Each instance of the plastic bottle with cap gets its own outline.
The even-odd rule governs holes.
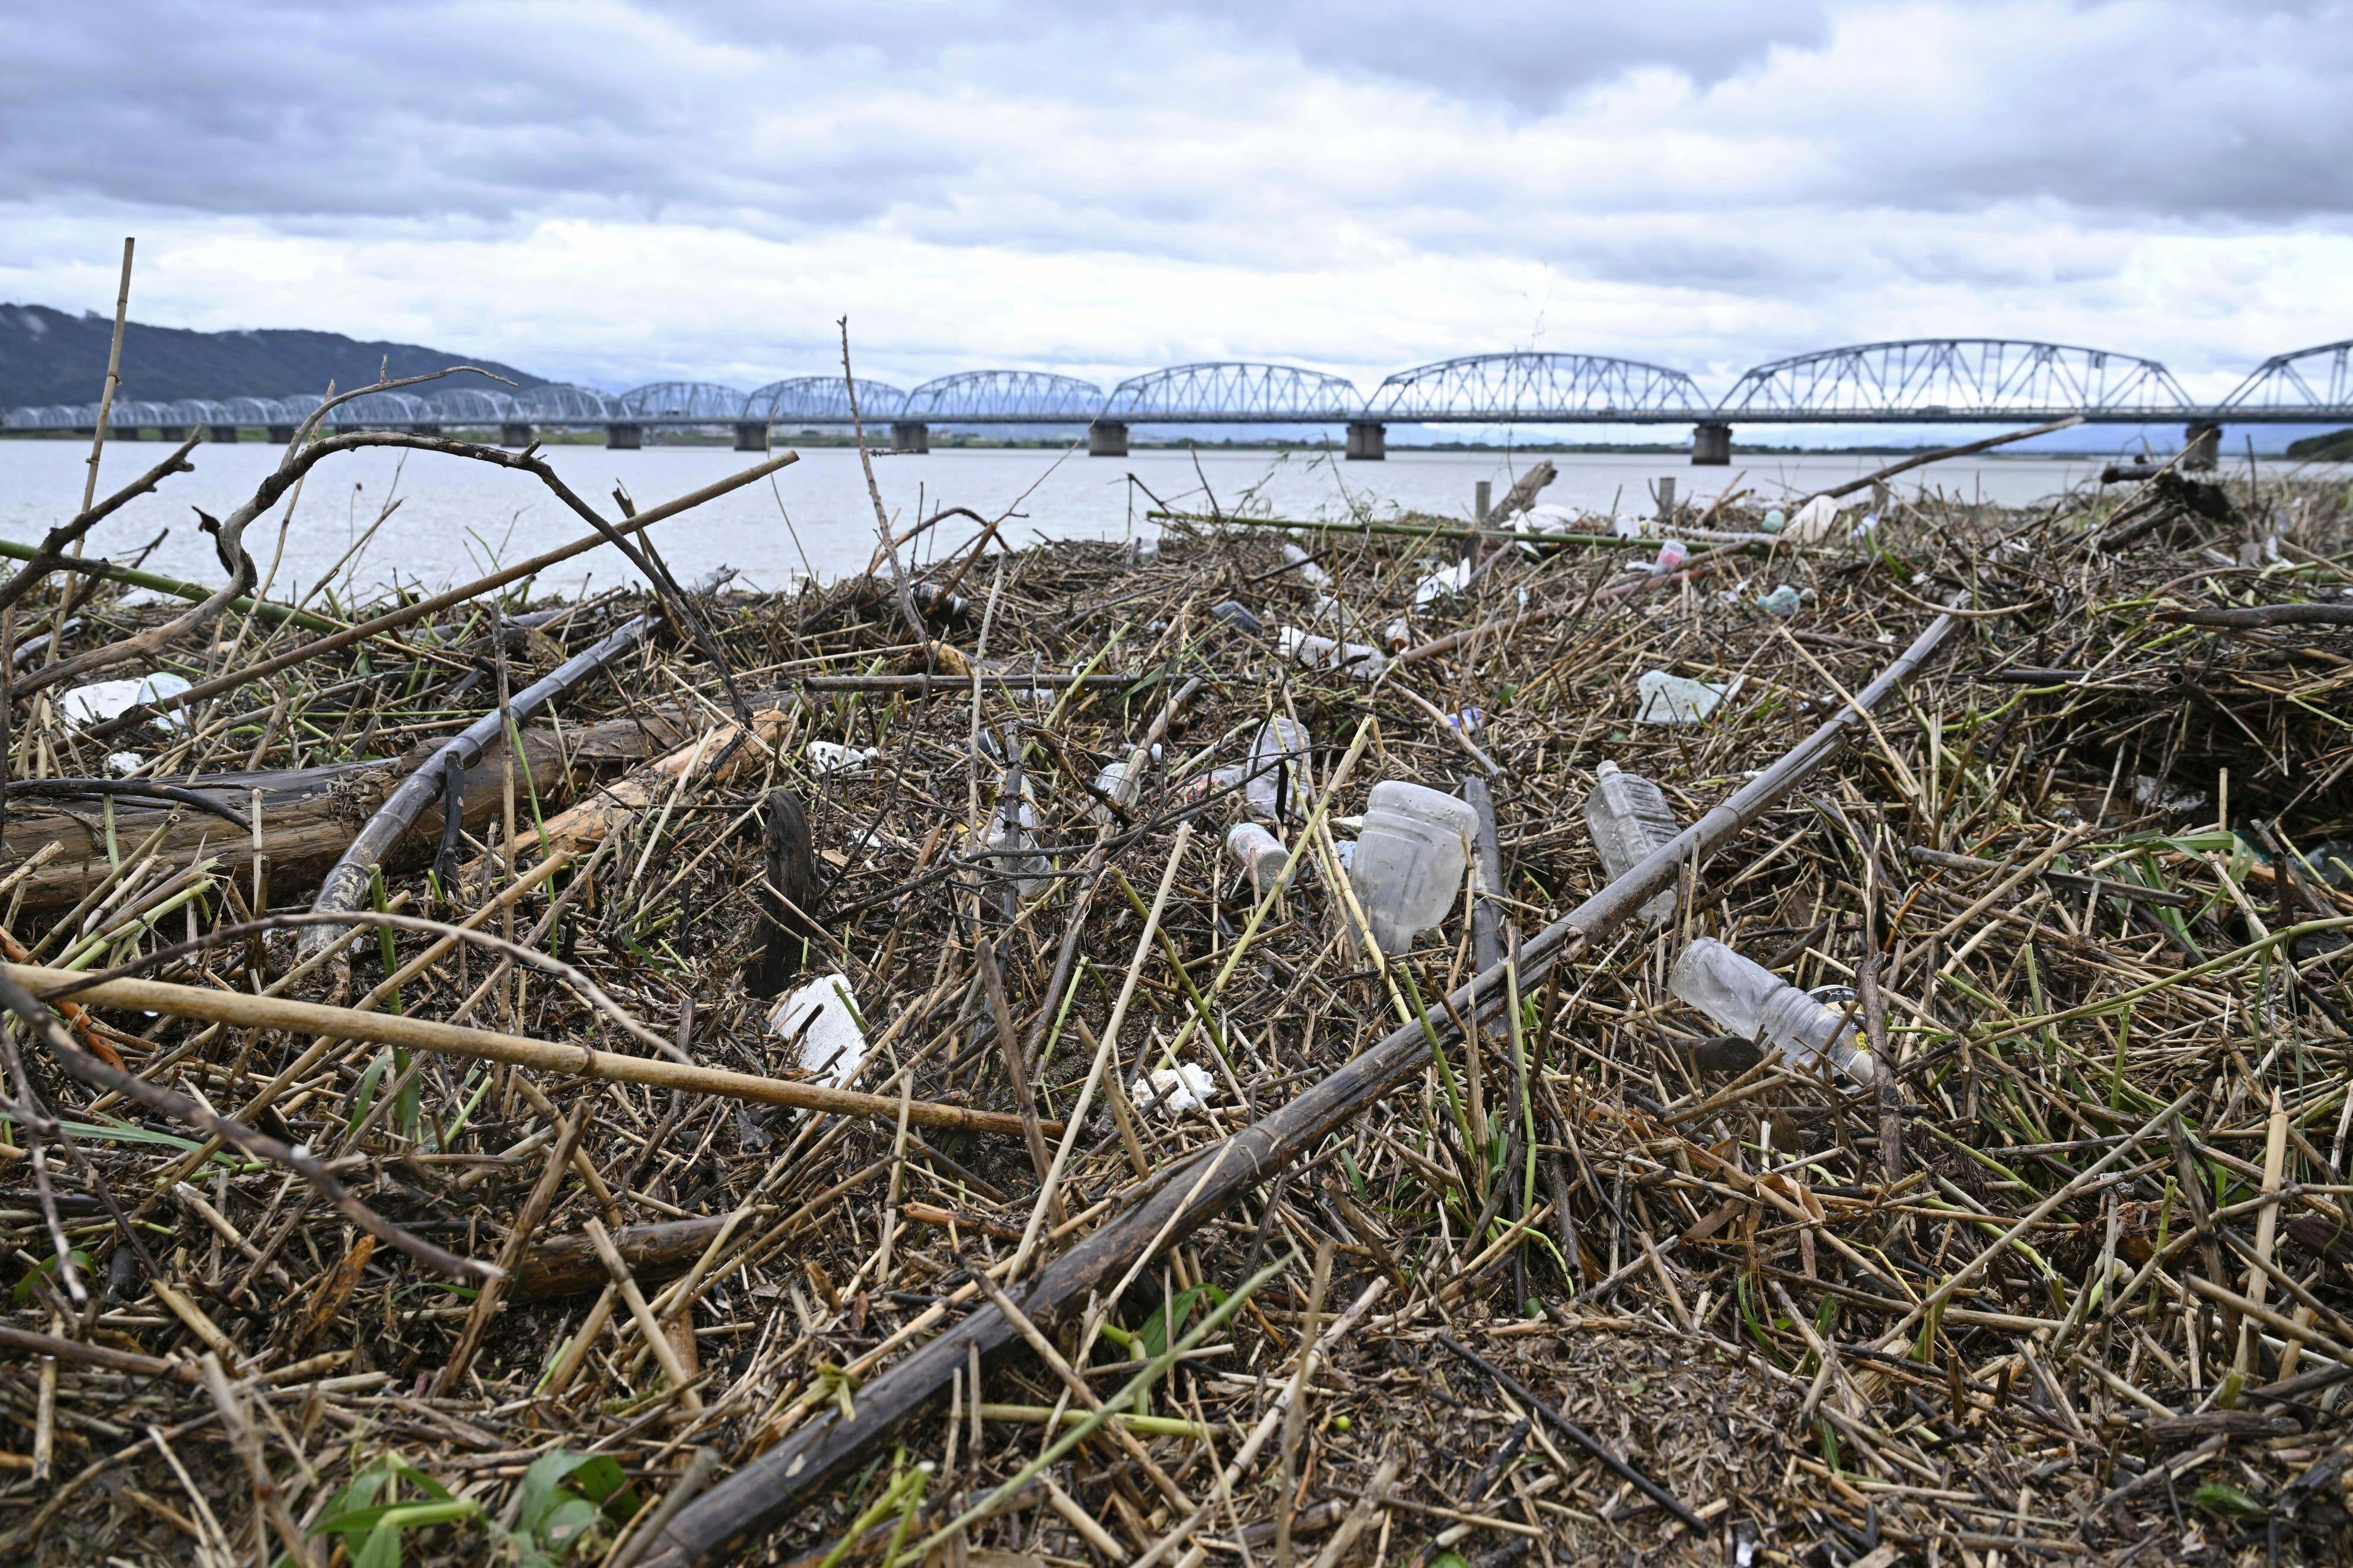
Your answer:
[[[1422,933],[1440,925],[1459,900],[1470,843],[1477,830],[1477,816],[1468,802],[1433,789],[1393,779],[1375,785],[1347,872],[1373,937],[1384,954],[1404,953]]]
[[[1306,757],[1310,748],[1309,737],[1303,725],[1287,714],[1275,714],[1263,723],[1253,742],[1245,790],[1250,814],[1261,821],[1277,821],[1280,809],[1286,808],[1294,818],[1305,815],[1300,798],[1303,778],[1293,759]]]
[[[1760,1040],[1791,1064],[1812,1070],[1827,1060],[1858,1085],[1875,1081],[1875,1060],[1860,1041],[1845,1009],[1832,1006],[1786,983],[1719,941],[1703,937],[1687,947],[1670,973],[1669,987],[1679,999],[1704,1013],[1726,1033]]]
[[[1682,830],[1657,784],[1641,775],[1623,772],[1614,762],[1605,760],[1597,766],[1597,784],[1583,804],[1585,819],[1597,851],[1609,876],[1614,880],[1677,837]],[[1673,919],[1678,889],[1671,884],[1642,905],[1640,913],[1654,924]]]
[[[1258,822],[1247,821],[1236,825],[1227,835],[1226,844],[1229,850],[1250,875],[1255,889],[1261,898],[1288,871],[1291,856],[1279,838]]]

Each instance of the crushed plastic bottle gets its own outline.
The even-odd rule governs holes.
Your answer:
[[[1289,852],[1275,836],[1257,821],[1244,821],[1229,830],[1226,839],[1227,848],[1250,875],[1258,895],[1261,898],[1286,875],[1292,858]]]
[[[1242,783],[1249,771],[1246,763],[1236,763],[1222,766],[1206,773],[1193,775],[1176,785],[1170,792],[1175,804],[1183,805],[1196,801],[1215,790],[1227,789]]]
[[[1128,776],[1128,763],[1124,759],[1110,763],[1100,770],[1093,782],[1095,790],[1103,796],[1117,797]],[[1090,819],[1099,824],[1110,822],[1113,818],[1112,810],[1102,798],[1092,799],[1087,813]]]
[[[1598,765],[1596,785],[1584,803],[1584,816],[1597,851],[1609,876],[1615,879],[1676,837],[1682,830],[1657,784],[1641,775],[1625,773],[1613,762],[1605,760]],[[1649,921],[1659,924],[1673,919],[1678,891],[1672,884],[1645,902],[1639,912]]]
[[[1794,616],[1803,608],[1802,595],[1797,588],[1788,584],[1781,584],[1757,600],[1758,606],[1777,616],[1787,618]]]
[[[1309,552],[1294,543],[1285,542],[1282,546],[1282,553],[1286,563],[1296,569],[1296,575],[1300,581],[1319,588],[1330,587],[1333,580],[1325,571],[1316,563]]]
[[[1367,681],[1377,679],[1388,668],[1388,656],[1381,650],[1366,645],[1347,643],[1286,626],[1278,633],[1278,645],[1282,655],[1295,662],[1313,667],[1343,669],[1357,679]]]
[[[100,681],[72,688],[64,693],[58,704],[58,712],[76,728],[86,728],[116,717],[132,708],[190,690],[191,682],[177,674],[159,671],[142,678]],[[186,722],[185,710],[160,714],[153,721],[160,729],[174,729]]]
[[[1638,678],[1637,688],[1641,701],[1636,717],[1638,722],[1680,726],[1704,722],[1731,693],[1732,688],[1651,669]]]
[[[1786,524],[1786,516],[1779,508],[1767,510],[1760,522],[1760,531],[1769,534],[1780,532]]]
[[[1253,742],[1245,792],[1251,816],[1262,821],[1277,821],[1280,807],[1287,807],[1292,817],[1303,818],[1302,777],[1293,760],[1309,754],[1311,741],[1303,725],[1286,714],[1275,714],[1264,722]]]
[[[848,980],[839,973],[828,973],[813,979],[780,998],[769,1015],[770,1034],[797,1044],[797,1066],[836,1088],[846,1085],[855,1077],[867,1053],[868,1043]]]
[[[1477,830],[1477,816],[1467,801],[1417,784],[1391,779],[1374,785],[1348,874],[1372,937],[1385,955],[1406,952],[1421,934],[1441,924],[1459,899],[1471,841]]]
[[[1475,733],[1484,728],[1487,721],[1487,715],[1484,710],[1473,707],[1445,716],[1448,726],[1464,734]]]
[[[1724,1031],[1763,1042],[1794,1065],[1813,1069],[1826,1058],[1855,1083],[1874,1082],[1875,1062],[1868,1048],[1857,1043],[1854,1026],[1842,1008],[1830,1006],[1777,978],[1768,971],[1714,938],[1694,941],[1679,958],[1670,976],[1670,988],[1679,999],[1706,1015]]]

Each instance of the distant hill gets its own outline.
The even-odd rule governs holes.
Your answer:
[[[2319,461],[2353,461],[2353,429],[2343,429],[2326,435],[2308,437],[2292,442],[2286,448],[2286,456],[2295,459]]]
[[[331,381],[341,390],[374,383],[385,362],[394,379],[470,363],[508,377],[521,389],[544,384],[542,377],[463,353],[406,343],[359,341],[336,333],[295,330],[252,330],[210,332],[133,323],[126,324],[121,365],[121,397],[152,401],[323,394]],[[0,303],[0,410],[26,405],[93,403],[101,395],[112,332],[112,320],[90,312],[76,317],[43,306]],[[489,386],[478,377],[459,377],[457,382]]]

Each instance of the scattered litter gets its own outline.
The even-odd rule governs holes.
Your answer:
[[[178,695],[190,689],[191,682],[174,673],[159,671],[142,678],[128,678],[91,683],[69,689],[58,700],[58,712],[79,727],[88,727],[116,717],[132,708]],[[186,722],[185,710],[160,714],[153,721],[160,728],[175,729]]]
[[[1193,1063],[1180,1063],[1176,1068],[1154,1069],[1147,1078],[1137,1078],[1130,1087],[1130,1100],[1138,1108],[1168,1119],[1212,1105],[1219,1096],[1216,1083],[1208,1070]]]
[[[1637,722],[1667,725],[1686,725],[1704,722],[1738,685],[1719,685],[1652,668],[1638,678],[1637,688],[1641,700],[1636,716]]]
[[[1284,562],[1296,570],[1298,579],[1314,587],[1330,587],[1333,580],[1322,566],[1316,563],[1311,554],[1297,544],[1286,542],[1281,546]]]
[[[879,752],[871,749],[861,749],[823,740],[812,740],[806,743],[804,753],[813,771],[819,775],[859,771],[879,757]]]
[[[1019,791],[1000,798],[986,840],[997,870],[1015,876],[1016,895],[1024,901],[1037,897],[1050,889],[1054,864],[1050,857],[1038,853],[1039,812],[1028,793],[1028,782],[1025,774]]]
[[[2192,788],[2176,788],[2168,779],[2151,774],[2135,774],[2132,780],[2134,800],[2144,809],[2163,812],[2181,812],[2201,809],[2210,803],[2211,796],[2206,790]]]
[[[1458,901],[1471,840],[1477,831],[1477,816],[1468,803],[1435,789],[1391,779],[1374,785],[1348,875],[1373,938],[1386,955],[1408,952],[1419,935],[1440,925]]]
[[[1759,531],[1768,534],[1778,534],[1783,530],[1787,520],[1782,510],[1777,508],[1767,510],[1759,522]]]
[[[1265,628],[1262,621],[1257,615],[1238,601],[1229,599],[1212,605],[1210,612],[1211,616],[1250,636],[1262,636]]]
[[[1657,784],[1642,775],[1623,772],[1614,761],[1603,760],[1596,768],[1596,784],[1584,803],[1584,817],[1598,854],[1611,879],[1619,877],[1674,839],[1682,830]],[[1658,924],[1672,918],[1677,898],[1677,885],[1671,883],[1641,906],[1641,913],[1648,921]]]
[[[1257,821],[1243,821],[1229,830],[1226,839],[1227,848],[1249,874],[1261,898],[1282,876],[1290,864],[1290,855],[1281,840]]]
[[[770,1012],[769,1033],[789,1042],[797,1040],[797,1066],[836,1088],[851,1082],[865,1058],[868,1044],[848,980],[838,973],[820,975],[783,996]]]
[[[1446,721],[1450,727],[1466,734],[1475,733],[1483,729],[1487,721],[1487,714],[1483,709],[1471,708],[1446,716]]]
[[[1662,574],[1680,570],[1689,557],[1688,547],[1683,540],[1670,539],[1662,542],[1657,557],[1650,565],[1653,574]]]
[[[1295,820],[1306,815],[1300,798],[1302,780],[1292,759],[1307,757],[1312,742],[1303,726],[1285,713],[1271,716],[1261,726],[1253,742],[1245,792],[1251,813],[1261,821],[1276,821],[1284,807]]]
[[[145,759],[140,752],[125,751],[110,753],[105,762],[110,775],[117,777],[127,777],[136,773],[144,765]]]
[[[1366,645],[1346,643],[1285,626],[1278,633],[1278,647],[1284,657],[1297,663],[1318,668],[1343,669],[1359,680],[1372,681],[1388,669],[1388,656],[1381,650]]]
[[[1775,977],[1770,972],[1714,938],[1700,938],[1684,950],[1670,974],[1669,986],[1679,999],[1703,1012],[1725,1031],[1769,1046],[1790,1063],[1812,1069],[1826,1058],[1857,1084],[1874,1081],[1874,1062],[1868,1049],[1857,1044],[1855,1027],[1843,1008],[1830,1006]]]
[[[1440,600],[1463,592],[1472,582],[1472,567],[1468,558],[1431,572],[1421,579],[1415,591],[1414,602],[1416,608],[1423,608]]]
[[[1817,496],[1804,504],[1789,521],[1783,531],[1791,542],[1801,545],[1815,544],[1827,538],[1834,526],[1841,508],[1837,500],[1828,496]]]
[[[1757,600],[1758,606],[1773,615],[1786,618],[1796,616],[1803,607],[1802,596],[1799,590],[1788,584],[1781,584]]]

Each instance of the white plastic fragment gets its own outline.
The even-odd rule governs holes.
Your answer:
[[[1841,509],[1838,501],[1830,496],[1817,496],[1801,507],[1787,524],[1783,533],[1791,542],[1802,545],[1818,543],[1829,536],[1835,524]]]
[[[1342,668],[1359,680],[1376,680],[1388,668],[1388,656],[1381,650],[1366,645],[1346,643],[1287,626],[1279,629],[1278,647],[1282,655],[1294,662],[1317,668]]]
[[[768,1018],[771,1035],[797,1042],[797,1065],[833,1087],[841,1087],[852,1080],[865,1057],[869,1043],[857,1017],[849,981],[839,973],[828,973],[815,978],[779,999]]]
[[[117,777],[127,777],[134,773],[143,765],[145,759],[140,752],[124,751],[110,753],[105,761],[109,774]]]
[[[805,746],[805,754],[813,771],[819,774],[859,771],[878,757],[879,752],[870,749],[861,749],[823,740],[812,740]]]
[[[1328,574],[1316,563],[1307,552],[1296,544],[1285,542],[1281,548],[1285,563],[1297,569],[1299,580],[1316,587],[1329,587],[1332,580]]]
[[[1644,672],[1636,682],[1641,702],[1636,717],[1638,722],[1669,725],[1685,725],[1704,722],[1732,692],[1735,686],[1722,686],[1653,669]]]
[[[1459,595],[1470,585],[1472,569],[1471,562],[1466,559],[1432,572],[1421,579],[1416,588],[1414,603],[1418,609],[1442,598]]]
[[[1205,1068],[1191,1063],[1181,1063],[1172,1068],[1159,1068],[1133,1081],[1129,1098],[1137,1107],[1170,1118],[1213,1104],[1219,1095],[1215,1081]]]
[[[82,729],[114,718],[132,708],[188,691],[192,683],[176,674],[159,671],[140,679],[123,679],[91,683],[69,689],[59,700],[58,710],[69,721]],[[179,728],[185,721],[184,712],[161,714],[153,722],[164,729]]]

